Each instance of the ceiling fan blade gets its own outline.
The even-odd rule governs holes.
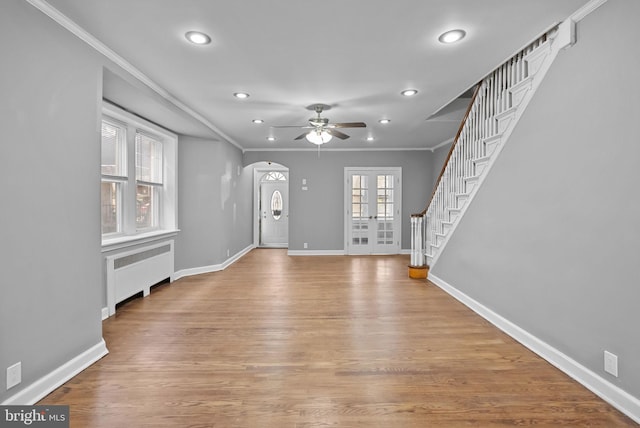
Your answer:
[[[308,126],[303,126],[291,125],[289,126],[285,125],[283,126],[271,126],[271,128],[296,128],[309,129],[314,127]]]
[[[305,138],[308,133],[309,132],[306,132],[302,134],[295,138],[293,139],[296,140],[300,140],[304,138]]]
[[[333,136],[344,140],[350,138],[350,136],[334,129],[325,129],[325,131],[329,134]]]
[[[331,128],[363,128],[367,125],[363,122],[351,122],[349,123],[337,123],[329,124],[328,127]]]

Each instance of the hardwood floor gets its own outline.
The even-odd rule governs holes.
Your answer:
[[[38,403],[71,405],[71,427],[438,427],[535,425],[540,426],[635,426],[634,422],[431,284],[407,278],[408,256],[349,257],[345,256],[288,257],[285,250],[256,249],[222,272],[189,277],[158,288],[147,298],[134,300],[119,308],[117,314],[104,322],[104,336],[111,353]]]

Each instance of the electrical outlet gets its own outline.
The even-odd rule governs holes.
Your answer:
[[[7,390],[17,385],[21,382],[21,362],[19,362],[7,368],[6,372]]]
[[[604,370],[614,376],[618,378],[618,357],[614,354],[604,350]]]
[[[308,248],[308,243],[304,242],[306,243],[303,243],[303,248],[306,249]]]

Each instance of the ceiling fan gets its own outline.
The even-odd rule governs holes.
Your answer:
[[[350,136],[342,132],[337,130],[337,128],[363,128],[367,125],[363,122],[330,123],[328,118],[321,117],[322,112],[331,108],[330,106],[323,104],[313,104],[307,108],[316,112],[317,116],[309,119],[309,124],[305,126],[273,126],[273,128],[294,128],[311,129],[293,139],[298,140],[306,137],[308,141],[317,145],[321,145],[330,141],[334,136],[343,140],[350,138]]]

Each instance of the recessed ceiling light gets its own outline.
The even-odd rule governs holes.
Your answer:
[[[205,45],[210,43],[211,41],[211,37],[206,34],[201,32],[195,31],[190,31],[185,34],[186,39],[192,43],[199,45]]]
[[[389,119],[383,118],[385,119],[381,119],[380,118],[379,123],[383,124],[387,124],[391,122],[391,120]]]
[[[366,138],[366,141],[374,141],[374,137],[370,136]]]
[[[419,92],[415,89],[407,89],[403,91],[402,90],[401,95],[408,97],[416,95]]]
[[[442,43],[448,44],[456,42],[460,40],[465,37],[466,33],[464,30],[458,29],[454,29],[456,30],[451,30],[444,33],[439,36],[438,40]]]
[[[275,138],[276,137],[271,136],[267,137],[267,140],[270,141],[274,141],[277,139]]]
[[[255,124],[260,124],[264,123],[264,120],[260,119],[254,119],[251,121]]]
[[[249,94],[247,93],[241,92],[237,92],[233,94],[236,98],[243,99],[245,99],[249,97]]]

